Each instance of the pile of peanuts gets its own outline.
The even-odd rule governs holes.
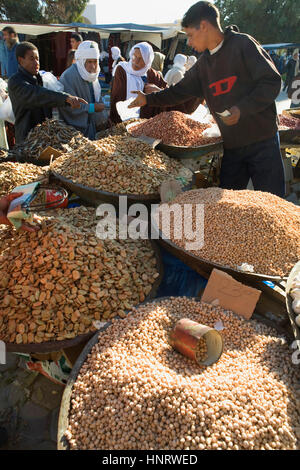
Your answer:
[[[174,219],[171,214],[170,239],[181,248],[186,249],[195,231],[203,229],[203,221],[196,218],[196,204],[204,204],[204,247],[190,252],[204,260],[237,269],[244,263],[254,267],[254,272],[261,274],[287,276],[294,265],[300,258],[300,208],[295,205],[269,193],[257,191],[241,191],[225,190],[218,188],[207,188],[180,193],[170,204],[179,204],[184,214],[184,207],[193,207],[193,219],[189,234],[184,225],[184,215],[182,218],[182,238],[174,238]],[[162,214],[166,213],[167,206],[161,208]]]
[[[23,185],[39,180],[48,180],[48,173],[49,167],[39,167],[35,165],[27,163],[21,164],[22,163],[6,162],[0,164],[0,196],[4,196],[13,190],[17,186]]]
[[[156,268],[157,261],[150,242],[143,240],[101,240],[96,237],[96,226],[95,211],[89,208],[82,207],[68,210],[60,210],[52,216],[41,216],[41,228],[37,233],[17,232],[10,227],[0,226],[0,340],[7,342],[20,344],[37,343],[58,340],[71,339],[81,334],[96,330],[95,321],[105,321],[116,316],[125,317],[125,311],[145,300],[159,274]]]
[[[128,125],[135,122],[138,123],[143,121],[144,120],[133,118],[117,124],[108,129],[101,131],[96,134],[96,139],[100,139],[112,136],[121,135],[128,135],[127,128]]]
[[[170,145],[194,147],[200,146],[212,143],[221,142],[222,138],[214,138],[203,136],[203,131],[210,127],[210,124],[204,124],[196,121],[190,118],[186,115],[178,111],[171,111],[169,112],[164,112],[131,128],[130,133],[137,137],[143,135],[157,139],[159,139],[165,144]]]
[[[99,340],[88,355],[73,386],[68,428],[65,434],[71,449],[133,450],[218,450],[268,450],[277,449],[294,450],[299,449],[300,440],[300,401],[299,368],[291,363],[291,352],[284,338],[279,337],[275,330],[255,321],[248,322],[228,311],[186,298],[177,297],[158,301],[134,309],[125,320],[115,322],[107,329],[99,334]],[[212,328],[220,319],[225,327],[222,333],[224,344],[224,351],[219,361],[210,367],[201,366],[177,352],[169,345],[169,335],[176,322],[183,316]]]
[[[162,182],[166,180],[183,177],[185,182],[192,180],[192,172],[186,168],[180,163],[155,150],[150,146],[131,137],[121,136],[113,136],[95,142],[91,142],[70,155],[66,154],[56,159],[51,168],[55,172],[77,183],[99,190],[124,194],[156,194]]]

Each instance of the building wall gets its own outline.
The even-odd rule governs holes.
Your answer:
[[[93,4],[89,4],[85,9],[82,15],[83,17],[87,18],[90,22],[92,24],[97,24],[97,5]]]

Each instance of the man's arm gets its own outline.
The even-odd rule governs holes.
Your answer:
[[[85,101],[63,92],[55,92],[39,86],[37,85],[32,85],[25,81],[20,81],[13,78],[8,81],[8,87],[9,95],[14,97],[15,100],[21,102],[25,108],[55,107],[61,107],[66,106],[67,103],[76,108],[80,106],[80,103],[85,103]]]
[[[47,107],[66,106],[66,101],[69,95],[65,93],[61,92],[55,92],[47,89],[43,87],[37,85],[33,85],[25,81],[18,80],[13,77],[8,83],[8,87],[9,95],[14,97],[16,101],[20,101],[24,106],[30,108]]]
[[[146,96],[142,93],[138,92],[138,96],[134,102],[129,107],[129,108],[148,105],[149,106],[166,107],[183,103],[193,97],[198,97],[204,100],[200,76],[199,64],[196,65],[185,74],[184,78],[177,84],[159,92],[150,94]]]
[[[272,61],[258,43],[249,38],[245,38],[245,45],[242,52],[243,52],[244,61],[249,74],[253,81],[254,87],[252,91],[235,105],[240,110],[241,116],[246,116],[253,115],[262,111],[272,104],[279,94],[281,87],[281,77]]]

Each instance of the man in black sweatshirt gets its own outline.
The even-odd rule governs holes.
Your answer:
[[[241,34],[229,28],[223,33],[220,24],[220,15],[218,10],[213,4],[206,1],[200,1],[191,7],[184,16],[182,24],[188,38],[189,45],[198,51],[203,53],[195,65],[186,73],[184,78],[176,85],[157,93],[146,95],[137,91],[138,97],[130,106],[167,106],[182,103],[194,96],[204,98],[221,131],[224,144],[224,153],[221,170],[221,188],[238,190],[246,189],[251,177],[255,190],[267,191],[281,197],[285,196],[285,187],[284,168],[280,150],[275,100],[281,90],[281,78],[271,59],[255,39],[246,34]]]

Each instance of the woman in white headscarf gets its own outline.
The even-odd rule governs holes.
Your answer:
[[[151,45],[145,42],[137,43],[131,50],[129,62],[120,62],[117,66],[115,72],[114,80],[111,93],[111,104],[110,119],[112,123],[122,122],[116,108],[116,103],[120,101],[125,101],[132,97],[136,96],[131,92],[139,90],[149,93],[166,88],[167,84],[158,72],[151,68],[154,56],[154,53]],[[140,117],[145,118],[152,117],[160,112],[160,108],[146,107],[142,108]]]
[[[153,60],[154,54],[152,46],[145,42],[136,44],[131,50],[129,62],[120,62],[116,69],[111,95],[111,103],[110,118],[111,124],[122,122],[116,108],[116,103],[120,101],[125,101],[131,98],[137,98],[133,91],[143,91],[147,94],[154,92],[158,92],[167,87],[167,83],[163,78],[160,73],[151,68]],[[145,106],[139,110],[139,117],[148,119],[164,111],[177,110],[189,114],[195,111],[201,102],[198,98],[190,98],[181,104],[173,107],[155,107]],[[127,110],[132,112],[132,118],[136,116],[136,110]],[[128,112],[128,118],[131,117]]]
[[[165,80],[168,84],[168,86],[175,85],[180,82],[183,78],[186,71],[185,65],[187,61],[187,57],[185,55],[181,54],[177,54],[174,58],[173,65],[173,67],[169,70],[165,76]]]
[[[93,41],[84,41],[79,46],[75,54],[76,63],[67,69],[61,76],[60,81],[63,84],[65,92],[70,93],[72,89],[78,96],[85,99],[88,104],[81,104],[80,109],[72,109],[68,108],[60,109],[60,116],[68,124],[79,130],[87,137],[92,140],[95,139],[96,132],[104,128],[107,123],[107,112],[101,98],[101,88],[98,77],[100,72],[99,61],[100,54],[97,43]]]
[[[113,61],[114,61],[112,67],[112,77],[114,77],[116,68],[119,63],[121,62],[125,62],[125,60],[122,56],[121,54],[121,50],[117,47],[115,46],[111,48],[111,52]]]

